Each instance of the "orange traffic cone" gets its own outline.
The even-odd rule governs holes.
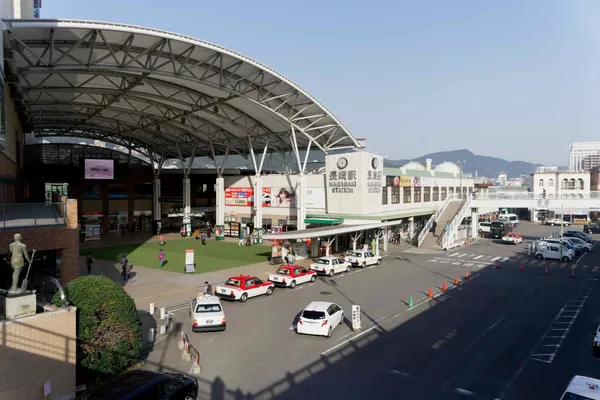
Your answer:
[[[572,270],[571,278],[576,278],[575,269]]]
[[[520,272],[524,272],[524,264],[521,264],[520,268]]]
[[[469,271],[467,271],[465,277],[465,279],[469,279],[470,275]]]
[[[548,265],[546,265],[545,269],[544,274],[549,274]]]
[[[443,285],[441,290],[444,291],[448,290],[447,289],[446,282],[444,281]]]
[[[429,298],[433,298],[433,292],[432,287],[430,287],[428,295]]]
[[[501,268],[500,260],[499,262],[498,260],[496,268],[499,269]]]
[[[459,283],[458,274],[455,278],[454,283],[454,285],[458,285]]]

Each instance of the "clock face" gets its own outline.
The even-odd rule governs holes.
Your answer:
[[[337,162],[337,165],[339,169],[343,169],[347,167],[348,163],[347,159],[343,157],[341,158],[339,158]]]
[[[373,158],[371,164],[373,169],[378,169],[379,165],[379,159],[377,158]]]

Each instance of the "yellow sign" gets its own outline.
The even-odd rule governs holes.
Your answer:
[[[413,180],[408,176],[398,176],[394,178],[394,186],[397,186],[408,187],[412,186]]]

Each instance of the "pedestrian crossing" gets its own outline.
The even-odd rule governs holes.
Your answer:
[[[574,262],[569,263],[558,260],[539,260],[525,253],[508,256],[503,256],[489,255],[465,252],[454,252],[432,257],[427,263],[448,264],[455,266],[460,266],[482,268],[488,266],[507,263],[519,264],[528,266],[549,267],[563,269],[570,269],[589,270],[596,273],[600,270],[600,266],[578,264]]]

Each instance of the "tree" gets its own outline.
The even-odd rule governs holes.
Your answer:
[[[129,367],[139,359],[142,340],[141,333],[141,326],[134,301],[124,290],[121,286],[112,280],[101,276],[84,276],[69,282],[64,288],[65,295],[68,301],[77,308],[77,357],[78,363],[84,370],[90,378],[116,374]],[[61,306],[60,298],[57,293],[53,299],[53,305]]]

